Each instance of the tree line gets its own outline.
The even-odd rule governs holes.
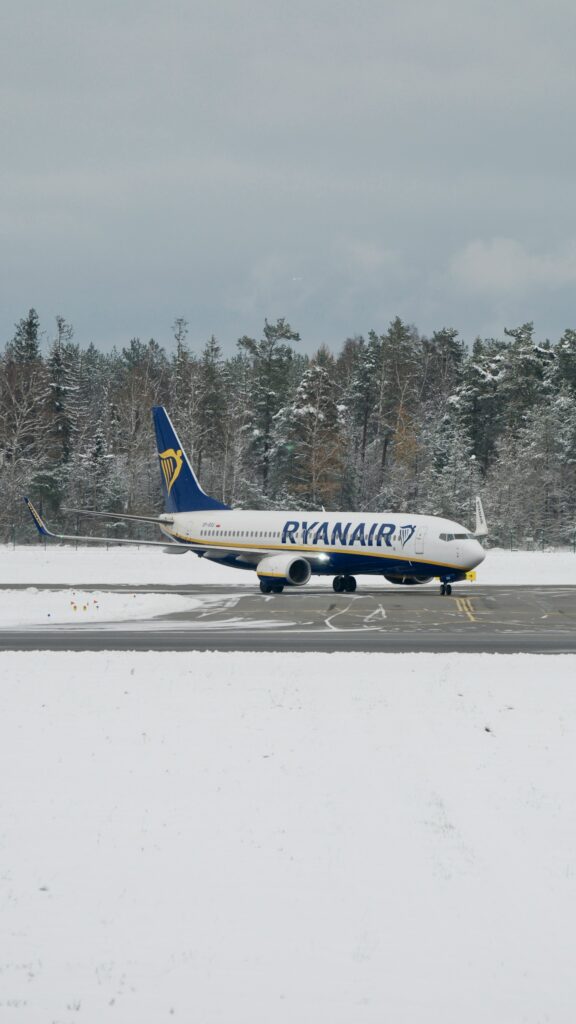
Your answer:
[[[492,544],[549,546],[574,543],[576,526],[576,331],[569,329],[556,341],[536,342],[532,323],[505,330],[502,338],[476,339],[469,348],[454,328],[442,328],[428,336],[396,317],[383,332],[347,338],[337,352],[323,346],[311,357],[299,351],[299,335],[285,319],[264,323],[261,338],[239,337],[234,355],[226,358],[214,336],[197,351],[189,342],[187,321],[177,318],[170,352],[154,340],[131,339],[120,351],[102,352],[95,344],[79,345],[70,322],[58,315],[49,337],[33,308],[19,322],[0,356],[0,538],[33,539],[22,515],[22,495],[29,492],[58,526],[74,533],[78,519],[65,509],[88,508],[114,512],[156,513],[162,503],[150,407],[165,404],[206,492],[235,507],[406,511],[445,515],[473,526],[473,496],[483,494]],[[122,523],[98,531],[110,536],[127,532]]]

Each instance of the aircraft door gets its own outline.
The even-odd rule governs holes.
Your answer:
[[[426,532],[427,526],[421,526],[417,528],[415,536],[415,555],[424,555],[424,540]]]

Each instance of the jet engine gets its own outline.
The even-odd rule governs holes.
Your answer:
[[[262,579],[276,580],[285,584],[296,586],[302,586],[307,583],[311,575],[311,567],[309,562],[304,558],[287,554],[266,556],[259,561],[256,571],[258,576]]]
[[[408,575],[390,575],[384,574],[386,580],[391,583],[401,585],[408,585],[406,586],[424,584],[429,582],[435,577],[420,577]]]

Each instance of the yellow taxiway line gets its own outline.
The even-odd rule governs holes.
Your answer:
[[[474,614],[474,610],[470,598],[460,597],[455,598],[458,611],[468,617],[469,621],[476,622],[477,620]]]

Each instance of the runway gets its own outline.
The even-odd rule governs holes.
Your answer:
[[[371,589],[363,584],[355,594],[337,594],[322,585],[287,589],[280,595],[263,596],[256,588],[244,586],[198,586],[189,589],[164,586],[120,587],[76,584],[75,589],[87,592],[176,593],[194,597],[196,606],[189,611],[143,621],[31,626],[0,630],[0,650],[163,650],[375,652],[405,652],[576,653],[576,587],[455,587],[452,597],[440,597],[437,586]],[[71,590],[54,584],[37,587],[46,590]],[[1,589],[27,589],[10,586]]]

